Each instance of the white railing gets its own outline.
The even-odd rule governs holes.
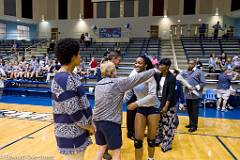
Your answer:
[[[17,53],[15,53],[8,56],[1,58],[4,60],[11,59],[15,59],[12,57],[18,57],[19,59],[19,52]]]
[[[170,41],[172,49],[173,56],[174,64],[177,70],[179,69],[176,56],[175,47],[174,45],[173,38],[172,34],[170,34]]]
[[[31,58],[32,51],[33,46],[34,47],[38,47],[36,46],[41,45],[42,47],[43,43],[46,43],[44,42],[39,42],[37,43],[36,43],[26,48],[25,47],[24,53],[25,57],[30,56]]]

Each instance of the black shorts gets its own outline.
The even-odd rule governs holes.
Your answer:
[[[122,144],[122,136],[121,125],[119,124],[107,121],[96,121],[94,122],[97,130],[95,134],[96,144],[99,145],[107,145],[108,149],[112,150],[119,149],[121,148]]]
[[[152,107],[138,107],[137,109],[137,113],[139,113],[147,117],[150,115],[155,114],[160,114],[160,112],[158,108]]]

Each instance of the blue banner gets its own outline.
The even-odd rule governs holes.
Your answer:
[[[120,27],[118,28],[99,28],[99,34],[100,38],[121,38],[121,28]]]

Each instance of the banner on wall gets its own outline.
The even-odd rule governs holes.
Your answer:
[[[121,38],[121,28],[119,27],[117,28],[99,28],[99,37],[102,38]]]

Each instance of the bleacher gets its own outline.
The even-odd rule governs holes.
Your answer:
[[[5,58],[10,56],[15,53],[12,51],[11,51],[13,43],[13,40],[1,40],[0,43],[0,57],[1,57]],[[42,39],[34,39],[30,41],[22,40],[15,40],[15,42],[19,44],[19,48],[17,50],[19,54],[19,55],[23,55],[25,53],[25,49],[31,46],[34,47],[33,45],[38,43],[44,40]]]
[[[86,47],[85,44],[81,44],[80,52],[85,61],[85,66],[88,66],[88,63],[93,56],[98,59],[99,63],[103,55],[107,49],[113,50],[118,47],[120,47],[122,55],[122,61],[118,68],[118,75],[124,77],[129,75],[133,68],[134,61],[138,55],[146,53],[150,55],[155,55],[160,58],[161,54],[161,39],[137,38],[132,38],[129,43],[124,42],[120,43],[113,43],[108,42],[102,43],[93,43],[90,47]],[[213,52],[219,57],[222,52],[226,52],[228,56],[240,55],[240,44],[238,39],[233,39],[225,40],[221,39],[215,40],[208,38],[201,40],[199,38],[191,37],[185,37],[180,39],[181,41],[187,58],[198,58],[202,61],[205,66],[208,64],[209,55]],[[51,97],[50,83],[33,81],[19,80],[5,80],[5,87],[3,91],[3,95],[33,96],[47,97]],[[95,85],[97,81],[95,76],[91,75],[86,75],[88,76],[83,76],[82,80],[84,85],[86,94],[91,97],[94,95],[94,91]],[[210,76],[206,73],[206,78],[207,86],[204,88],[214,88],[216,85],[218,80],[217,79],[218,74],[211,74]],[[8,49],[10,50],[11,45],[5,42],[0,43],[1,50]],[[240,81],[234,81],[233,84],[234,88],[238,87]],[[32,45],[33,42],[29,42],[24,45],[19,45],[23,47],[28,47],[28,45]]]
[[[197,37],[182,37],[181,40],[187,59],[194,58],[194,59],[199,58],[203,65],[203,70],[205,73],[206,80],[206,84],[205,89],[211,88],[212,89],[216,89],[217,87],[218,77],[219,73],[208,73],[208,64],[209,58],[211,53],[215,53],[216,57],[220,57],[223,52],[227,54],[228,57],[232,57],[237,55],[240,56],[240,40],[236,38],[225,40],[227,39],[219,39],[215,40],[211,38],[200,39]],[[240,81],[238,80],[236,81],[232,81],[232,84],[233,88],[239,88]],[[217,69],[220,71],[220,68]]]
[[[112,50],[118,47],[121,49],[122,58],[122,62],[120,64],[118,68],[118,75],[124,77],[128,76],[133,69],[134,62],[137,56],[141,54],[147,53],[150,55],[156,55],[158,58],[160,55],[161,43],[161,39],[139,38],[132,38],[129,43],[124,42],[116,43],[112,42],[96,43],[98,42],[92,43],[90,47],[86,47],[84,43],[82,43],[80,48],[81,56],[85,62],[85,66],[87,66],[92,57],[96,57],[99,63],[107,49]],[[3,95],[9,95],[32,96],[37,96],[50,97],[51,95],[50,87],[50,83],[27,80],[5,80],[5,87],[3,91]],[[93,96],[93,92],[90,92],[94,87],[97,81],[95,76],[91,75],[86,75],[88,76],[83,76],[82,80],[86,89],[87,96]],[[12,41],[4,41],[0,43],[0,47],[3,51],[6,47],[6,51],[10,52],[12,45]],[[22,53],[26,47],[33,45],[36,41],[25,42],[17,41],[20,45]],[[46,53],[44,52],[43,56]]]
[[[181,40],[187,59],[194,58],[194,59],[199,58],[199,59],[203,64],[205,70],[208,65],[208,61],[211,53],[215,53],[216,55],[216,57],[221,57],[219,56],[223,53],[226,53],[228,57],[239,56],[240,56],[240,41],[238,38],[226,39],[219,39],[215,40],[211,38],[199,39],[201,38],[191,37],[182,37]]]
[[[81,56],[85,61],[87,64],[91,59],[91,57],[95,57],[100,63],[100,61],[107,49],[113,50],[118,47],[121,49],[122,59],[122,61],[119,66],[118,71],[118,75],[121,76],[128,76],[132,69],[133,69],[133,65],[136,58],[138,56],[145,53],[145,52],[149,54],[149,55],[153,55],[155,54],[158,58],[160,55],[161,45],[161,41],[160,39],[142,38],[131,38],[129,43],[125,42],[113,43],[115,42],[106,42],[102,43],[98,42],[92,43],[91,47],[86,47],[84,43],[82,43],[80,48]]]

